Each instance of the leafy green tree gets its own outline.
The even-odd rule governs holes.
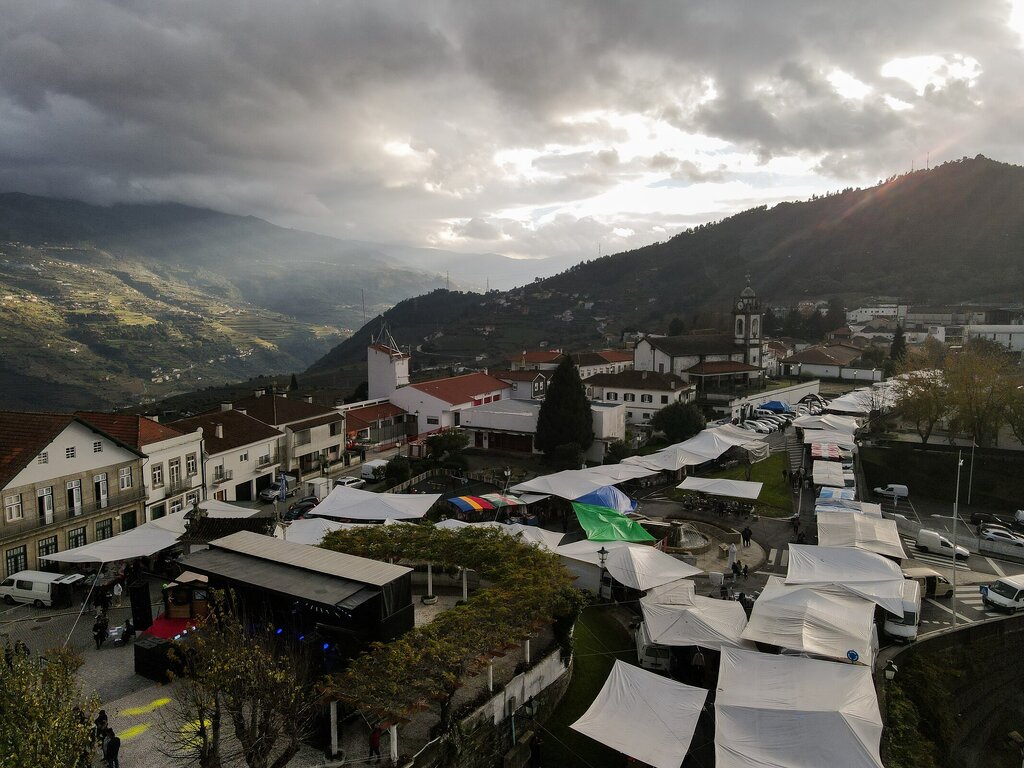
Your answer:
[[[919,365],[928,363],[916,356],[902,364],[900,371],[904,375],[897,386],[896,393],[897,407],[902,418],[913,424],[923,444],[927,443],[936,425],[950,413],[950,404],[948,388],[945,377],[941,371]]]
[[[577,443],[568,443],[557,446],[551,454],[550,461],[552,467],[558,470],[579,469],[584,461],[584,454],[580,447]]]
[[[190,633],[179,656],[185,667],[185,678],[175,692],[178,723],[165,731],[165,741],[172,756],[195,759],[204,768],[217,768],[224,762],[233,762],[240,756],[250,768],[284,768],[295,755],[311,729],[318,699],[311,679],[308,658],[301,649],[281,641],[270,624],[244,621],[229,609],[224,594],[214,592],[213,609],[199,630]],[[226,754],[220,731],[225,723],[230,724],[241,754]]]
[[[445,458],[454,459],[467,447],[469,440],[468,434],[459,428],[446,428],[426,438],[426,442],[431,455],[435,459],[439,461]]]
[[[1011,392],[1016,387],[1005,348],[987,339],[970,339],[958,353],[949,357],[945,373],[952,408],[951,431],[964,432],[972,436],[978,446],[987,447],[994,443],[1000,427],[1005,421],[1007,407],[1011,399]]]
[[[904,331],[902,325],[898,323],[890,349],[890,357],[896,361],[903,361],[906,356],[907,348]]]
[[[299,386],[296,374],[292,372],[289,388],[290,391],[298,391]]]
[[[604,464],[618,464],[624,459],[636,453],[622,440],[616,440],[609,445],[605,454]]]
[[[401,456],[396,456],[388,461],[385,470],[385,476],[389,483],[396,485],[407,481],[411,476],[411,466],[408,458]]]
[[[84,695],[76,672],[82,660],[74,653],[64,649],[53,649],[44,656],[13,651],[6,662],[0,659],[0,764],[7,768],[75,768],[83,756],[93,752],[90,728],[99,704],[96,698]]]
[[[826,319],[829,331],[833,331],[847,325],[845,306],[841,299],[835,298],[829,299]]]
[[[546,396],[539,413],[536,434],[536,444],[550,460],[557,446],[575,442],[584,453],[594,440],[592,411],[576,365],[567,356],[555,371],[548,386]]]
[[[651,424],[655,431],[663,432],[671,444],[683,441],[697,434],[705,428],[707,422],[699,408],[693,404],[688,404],[677,401],[657,412],[651,420]]]
[[[668,328],[668,336],[674,336],[684,334],[686,328],[684,320],[681,317],[677,316],[670,321]]]

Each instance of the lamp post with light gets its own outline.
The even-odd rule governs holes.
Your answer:
[[[898,672],[898,667],[890,658],[883,669],[883,675],[886,682],[885,691],[885,724],[888,728],[890,721],[890,710],[891,684],[895,678]]]
[[[600,567],[599,584],[599,597],[603,598],[604,575],[606,571],[605,567],[607,558],[609,553],[603,545],[598,551]],[[609,591],[609,599],[611,599],[610,589]]]

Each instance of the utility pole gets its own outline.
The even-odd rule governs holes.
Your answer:
[[[957,574],[957,542],[958,520],[959,515],[958,510],[958,505],[961,468],[963,463],[962,456],[962,451],[958,451],[956,491],[954,506],[953,525],[952,582],[953,592],[951,596],[952,610],[952,624],[954,631],[957,625],[956,600]]]

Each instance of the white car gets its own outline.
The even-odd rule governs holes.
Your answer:
[[[760,419],[754,419],[753,423],[762,427],[766,430],[766,433],[777,431],[778,427],[773,423],[769,421]]]
[[[765,425],[757,421],[748,420],[742,425],[746,428],[762,434],[767,434],[772,431]]]
[[[1024,537],[1010,532],[1004,529],[990,528],[983,531],[981,538],[990,541],[1003,542],[1017,546],[1024,547]]]
[[[358,477],[346,476],[335,479],[334,483],[334,487],[341,487],[360,488],[366,485],[366,481]]]

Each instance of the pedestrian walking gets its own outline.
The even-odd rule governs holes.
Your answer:
[[[741,569],[739,561],[737,561],[732,564],[731,569],[734,582],[737,581],[739,576],[741,572]]]
[[[380,748],[381,734],[381,730],[379,726],[374,726],[369,737],[369,751],[368,762],[380,762],[381,758]]]
[[[121,741],[112,728],[107,728],[107,736],[104,741],[103,757],[107,764],[107,768],[119,768],[119,752]]]
[[[699,646],[697,646],[691,660],[691,666],[694,684],[698,686],[703,686],[706,667],[706,660]]]
[[[120,582],[116,582],[113,588],[114,603],[116,607],[120,607],[123,592],[123,588]]]
[[[99,612],[106,614],[109,607],[109,595],[105,589],[101,589],[97,594],[95,602],[97,608]]]
[[[125,619],[122,632],[122,642],[126,645],[132,641],[136,633],[135,629],[130,617]]]
[[[747,525],[741,533],[743,545],[745,547],[749,547],[751,542],[752,536],[752,529]]]
[[[96,619],[92,628],[92,633],[94,638],[96,650],[100,649],[103,643],[107,638],[109,623],[107,617],[103,614],[97,614]]]
[[[749,568],[748,564],[744,564],[742,568],[742,578],[746,581],[749,575]]]

